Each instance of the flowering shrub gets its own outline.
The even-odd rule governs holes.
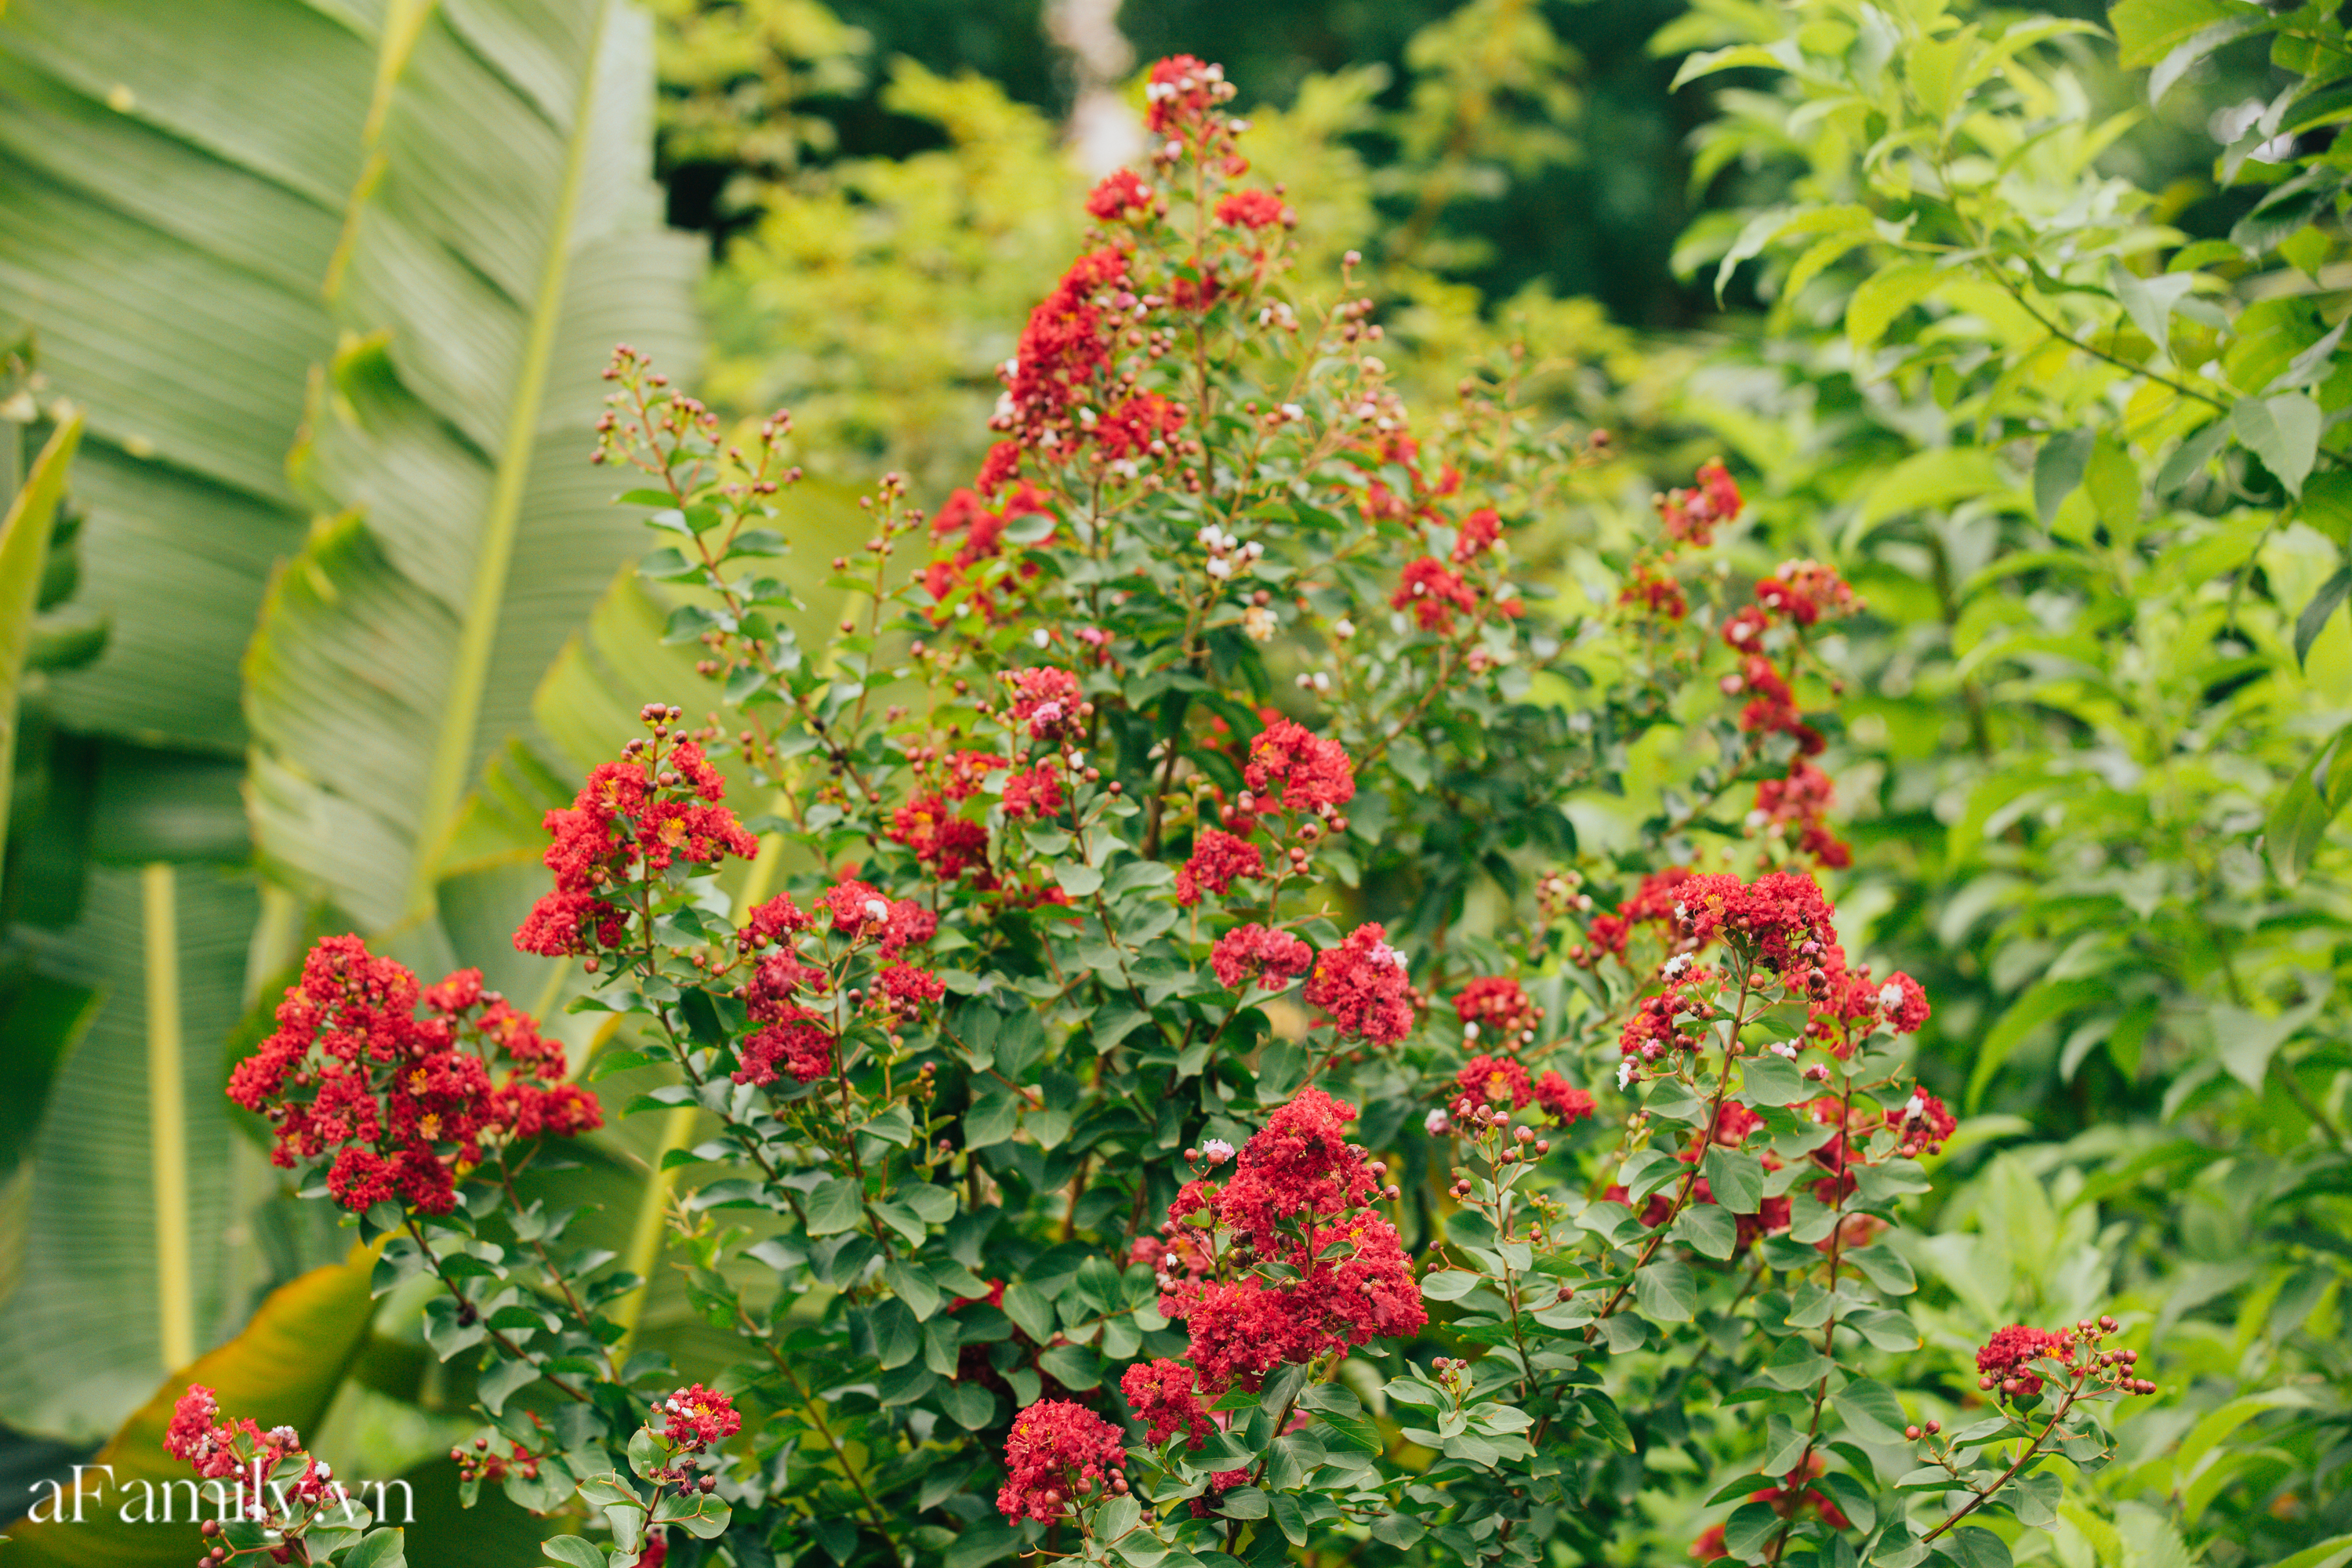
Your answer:
[[[1535,1563],[1659,1531],[1740,1562],[2005,1563],[1990,1518],[2051,1518],[2063,1459],[2102,1459],[2101,1401],[2148,1390],[2113,1320],[1992,1333],[1964,1386],[1965,1348],[1928,1352],[1897,1304],[1913,1275],[1886,1236],[1957,1126],[1902,1065],[1932,1005],[1916,982],[1850,961],[1818,874],[1848,864],[1819,754],[1836,682],[1816,637],[1861,606],[1834,569],[1807,561],[1737,586],[1706,558],[1742,510],[1731,474],[1709,463],[1631,550],[1577,521],[1549,605],[1511,545],[1517,525],[1563,511],[1584,454],[1516,407],[1509,369],[1468,377],[1456,410],[1419,420],[1388,384],[1369,302],[1343,279],[1319,303],[1289,290],[1281,189],[1255,184],[1218,70],[1178,58],[1150,76],[1151,163],[1103,182],[1092,242],[1023,331],[979,479],[929,514],[886,477],[864,562],[833,563],[864,605],[822,654],[795,646],[766,500],[793,480],[782,415],[738,442],[633,350],[618,351],[596,458],[648,475],[656,578],[687,585],[670,633],[700,645],[715,710],[648,702],[641,735],[548,819],[550,886],[514,939],[524,951],[577,960],[620,1033],[593,1070],[664,1069],[636,1105],[699,1114],[660,1160],[692,1175],[671,1217],[675,1259],[703,1317],[742,1341],[740,1361],[680,1370],[640,1351],[606,1307],[642,1285],[515,1187],[548,1136],[593,1131],[602,1110],[562,1076],[534,1025],[464,973],[430,987],[347,938],[323,943],[234,1092],[281,1127],[280,1154],[385,1240],[379,1284],[437,1275],[430,1343],[475,1360],[487,1430],[464,1469],[542,1512],[585,1507],[610,1546],[561,1534],[551,1556],[617,1568],[660,1555],[981,1564],[1021,1550],[1154,1565],[1328,1548],[1385,1560]],[[1628,750],[1651,736],[1708,749],[1696,798],[1665,795],[1609,850],[1579,847],[1567,806],[1641,788]],[[769,888],[761,833],[804,869]],[[745,785],[782,816],[738,818]]]

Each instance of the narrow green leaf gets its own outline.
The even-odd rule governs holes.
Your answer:
[[[2294,626],[2294,638],[2295,655],[2299,668],[2305,664],[2309,649],[2323,629],[2328,618],[2352,590],[2352,566],[2341,567],[2326,580],[2299,614]]]
[[[0,521],[0,847],[6,844],[19,697],[51,532],[83,428],[83,415],[73,410],[57,426]]]

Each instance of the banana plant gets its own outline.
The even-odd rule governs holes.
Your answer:
[[[651,50],[644,19],[623,0],[216,0],[161,13],[138,0],[16,0],[0,17],[0,156],[15,177],[0,181],[0,310],[30,325],[52,384],[91,407],[80,486],[92,517],[89,597],[113,614],[121,636],[93,668],[54,683],[54,713],[97,757],[88,877],[33,941],[109,1000],[60,1079],[34,1147],[20,1280],[0,1316],[0,1389],[16,1426],[84,1440],[111,1429],[173,1365],[236,1332],[260,1288],[320,1253],[320,1240],[249,1220],[276,1183],[234,1131],[220,1096],[222,1046],[311,925],[393,933],[420,962],[438,949],[436,859],[484,759],[520,730],[543,672],[635,544],[584,458],[602,357],[623,336],[692,363],[694,247],[664,232],[650,170]],[[249,765],[254,831],[173,832]],[[256,838],[272,886],[253,887]]]

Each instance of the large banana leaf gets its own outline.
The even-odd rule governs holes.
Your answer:
[[[285,0],[13,0],[0,10],[0,319],[26,332],[47,384],[88,410],[75,475],[84,605],[112,623],[104,654],[87,668],[50,675],[41,697],[52,752],[41,844],[18,846],[12,879],[40,852],[42,875],[9,890],[23,924],[7,934],[50,1016],[89,1023],[85,1045],[65,1060],[26,1165],[0,1197],[0,1386],[15,1424],[84,1439],[104,1434],[152,1387],[170,1353],[232,1332],[252,1306],[245,1285],[266,1277],[229,1197],[230,1141],[220,1096],[218,1043],[238,1016],[255,895],[217,866],[249,855],[242,827],[178,785],[240,759],[244,740],[236,669],[274,561],[299,546],[308,520],[285,473],[310,366],[332,351],[334,331],[319,294],[361,166],[361,132],[374,77],[376,0],[320,5]],[[9,1018],[0,1054],[12,1080],[30,1065],[40,1035]],[[74,852],[116,858],[85,879]]]
[[[45,969],[107,994],[108,1002],[59,1075],[34,1151],[22,1279],[0,1310],[0,1406],[18,1428],[85,1440],[104,1435],[149,1394],[169,1362],[165,1345],[210,1345],[235,1330],[253,1303],[231,1298],[226,1288],[249,1241],[231,1242],[231,1131],[222,1107],[219,1046],[239,1017],[257,898],[251,887],[219,870],[97,868],[79,922],[62,931],[24,933]],[[176,982],[168,997],[181,1047],[172,1063],[181,1129],[176,1160],[159,1164],[156,1139],[158,1105],[174,1085],[152,1077],[164,1011],[150,1005],[158,912],[168,918]],[[157,1243],[165,1226],[189,1240],[185,1258],[173,1258]],[[168,911],[150,907],[158,870],[169,884]]]
[[[233,754],[244,740],[236,670],[273,562],[299,546],[306,521],[285,473],[310,367],[331,352],[335,335],[319,294],[361,165],[361,131],[375,66],[370,23],[382,0],[330,5],[282,0],[14,0],[0,11],[0,316],[30,328],[44,375],[89,412],[76,490],[88,510],[83,599],[111,617],[115,632],[103,658],[55,682],[51,705],[68,726]]]
[[[608,505],[613,478],[585,462],[604,387],[596,374],[614,341],[627,339],[684,368],[691,363],[693,245],[661,230],[658,193],[650,177],[650,24],[619,0],[447,0],[395,40],[368,145],[371,175],[352,216],[332,310],[348,335],[314,397],[300,471],[343,520],[321,530],[276,579],[247,663],[256,836],[268,867],[371,929],[429,921],[436,906],[436,868],[484,761],[526,722],[530,690],[621,563],[639,549],[636,521]]]

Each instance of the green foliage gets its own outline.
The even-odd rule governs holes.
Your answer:
[[[1779,204],[1702,223],[1685,245],[1687,264],[1751,271],[1778,333],[1695,378],[1688,405],[1757,468],[1782,529],[1864,551],[1879,630],[1856,638],[1853,668],[1866,673],[1835,757],[1877,813],[1848,910],[1892,951],[1937,969],[1945,1057],[1923,1070],[2010,1121],[2016,1145],[1988,1168],[2024,1204],[2030,1171],[2052,1195],[2004,1276],[1959,1223],[1925,1258],[1974,1321],[1997,1319],[2033,1280],[2070,1300],[2095,1277],[2122,1279],[2200,1371],[2104,1485],[2125,1529],[2143,1499],[2217,1563],[2271,1561],[2344,1530],[2345,1458],[2326,1439],[2352,1398],[2352,1374],[2332,1341],[2352,1218],[2337,1196],[2347,1172],[2341,936],[2346,842],[2329,825],[2344,795],[2332,761],[2352,703],[2352,637],[2340,613],[2346,442],[2329,417],[2352,402],[2335,300],[2309,283],[2341,243],[2316,217],[2333,197],[2336,156],[2318,141],[2217,147],[2213,178],[2271,187],[2226,241],[2192,242],[2164,218],[2179,202],[2103,171],[2140,111],[2098,108],[2111,47],[2095,26],[2060,18],[1818,4],[1769,11],[1704,5],[1674,42],[1716,44],[1682,71],[1763,70],[1764,88],[1724,91],[1701,163],[1748,159],[1784,181]],[[2126,5],[2112,16],[2125,66],[2153,66],[2158,100],[2203,51],[2263,34],[2287,79],[2267,132],[2328,100],[2331,15],[2235,5]],[[2234,1444],[2167,1458],[2164,1441],[2197,1423],[2255,1423]],[[2130,1549],[2076,1519],[2091,1559]],[[2058,1213],[2082,1239],[2040,1258]]]

